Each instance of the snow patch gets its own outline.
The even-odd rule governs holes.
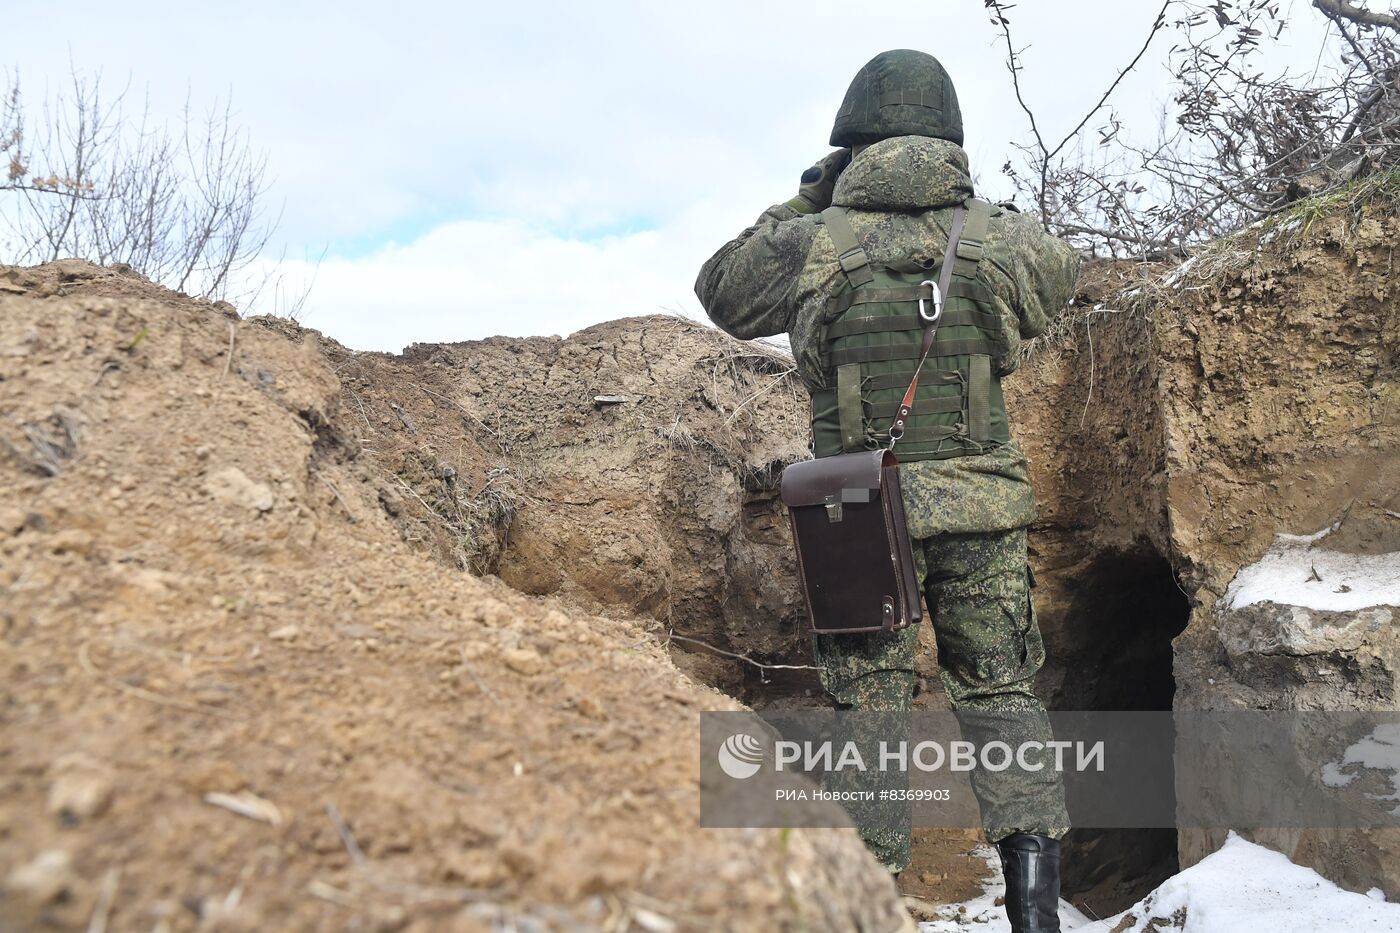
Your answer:
[[[1345,553],[1315,546],[1337,526],[1332,526],[1310,535],[1278,535],[1269,551],[1256,563],[1240,570],[1227,589],[1225,601],[1228,608],[1237,609],[1264,601],[1322,611],[1354,611],[1379,606],[1400,606],[1400,551],[1374,555]]]
[[[1183,263],[1161,278],[1161,284],[1168,288],[1176,286],[1192,268],[1196,262],[1197,257],[1193,256],[1184,261]]]
[[[1296,217],[1287,221],[1281,222],[1263,233],[1260,237],[1258,243],[1259,248],[1266,246],[1283,236],[1294,232],[1303,227],[1303,221],[1301,217]],[[1249,229],[1259,226],[1264,221],[1256,221]]]
[[[1345,930],[1400,931],[1400,905],[1387,903],[1377,890],[1367,895],[1345,891],[1310,869],[1296,865],[1280,853],[1249,842],[1231,832],[1222,849],[1165,882],[1139,904],[1120,915],[1078,929],[1080,933],[1111,933],[1131,915],[1134,922],[1121,927],[1120,933],[1144,933],[1149,929],[1166,933],[1316,933]]]
[[[1282,533],[1276,534],[1276,540],[1283,543],[1312,545],[1323,539],[1335,531],[1341,526],[1339,521],[1311,534],[1297,535]]]
[[[1400,801],[1400,725],[1384,724],[1378,726],[1367,736],[1347,748],[1341,761],[1326,763],[1322,769],[1322,781],[1327,787],[1338,788],[1345,787],[1354,782],[1359,775],[1358,770],[1373,769],[1387,772],[1395,793],[1387,795],[1366,794],[1371,799]],[[1400,807],[1395,807],[1391,812],[1400,816]]]
[[[1393,933],[1400,930],[1400,904],[1389,904],[1378,889],[1362,894],[1345,891],[1310,869],[1299,866],[1280,853],[1246,841],[1232,832],[1220,850],[1170,879],[1136,906],[1114,917],[1092,921],[1062,901],[1061,915],[1062,929],[1076,933],[1258,933],[1321,933],[1325,931],[1360,930]],[[939,908],[946,918],[919,924],[920,933],[960,933],[974,929],[983,933],[1007,933],[1010,928],[1003,909],[993,903],[1004,891],[999,881],[988,883],[982,895],[963,904]],[[983,853],[1000,879],[999,865],[991,849]]]

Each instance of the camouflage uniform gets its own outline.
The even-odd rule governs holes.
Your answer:
[[[1031,603],[1025,529],[1035,515],[1025,456],[1015,442],[990,446],[981,454],[901,464],[901,477],[908,523],[937,640],[943,682],[956,711],[1015,714],[1002,730],[1049,741],[1049,723],[1031,685],[1045,654]],[[741,340],[788,333],[800,376],[812,391],[828,388],[818,338],[831,295],[843,278],[831,238],[817,217],[784,204],[768,208],[756,223],[718,251],[703,267],[695,290],[716,325]],[[973,194],[965,151],[952,141],[924,136],[896,136],[868,145],[837,179],[831,203],[843,207],[872,264],[942,257],[954,207]],[[993,215],[977,275],[992,292],[1003,326],[1005,354],[993,363],[1001,376],[1017,368],[1022,339],[1039,335],[1072,296],[1080,260],[1066,245],[1044,233],[1037,222],[1003,206]],[[896,634],[823,636],[816,647],[824,684],[842,708],[898,712],[910,708],[918,633],[911,628]],[[988,838],[994,842],[1016,831],[1060,838],[1068,827],[1059,779],[1039,778],[1029,786],[976,784]],[[894,870],[902,869],[909,859],[908,824],[883,813],[855,814],[873,851]]]
[[[941,680],[953,706],[963,717],[963,737],[975,740],[971,732],[996,733],[988,736],[1016,746],[1020,741],[1048,741],[1053,737],[1043,706],[1033,690],[1034,677],[1045,659],[1044,647],[1034,613],[1024,528],[1000,531],[945,534],[913,542],[918,573],[932,619],[938,649]],[[894,633],[819,636],[815,647],[823,684],[839,709],[905,712],[910,708],[915,680],[914,664],[919,631],[913,626]],[[996,841],[1016,832],[1031,832],[1059,839],[1069,829],[1060,782],[1049,769],[1030,774],[1014,769],[999,773],[974,772],[974,782],[988,839]],[[866,820],[855,814],[870,848],[891,870],[900,871],[910,859],[907,815],[902,825],[887,808],[874,808]]]

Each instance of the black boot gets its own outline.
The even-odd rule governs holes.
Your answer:
[[[1022,833],[1015,833],[997,842],[1006,883],[1005,906],[1013,933],[1060,933],[1058,914],[1060,883],[1059,868],[1061,847],[1059,842],[1046,836]]]

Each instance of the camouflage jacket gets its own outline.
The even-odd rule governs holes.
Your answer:
[[[775,204],[706,262],[695,285],[698,298],[715,324],[740,340],[787,333],[800,375],[810,389],[827,388],[817,341],[829,297],[843,276],[831,240],[817,216]],[[847,208],[852,225],[873,264],[942,257],[954,206],[973,194],[966,153],[952,142],[908,135],[884,140],[865,149],[838,178],[832,203]],[[978,455],[910,463],[900,468],[911,535],[917,539],[950,532],[987,532],[1022,527],[1034,520],[1034,505],[1024,453],[1014,442]],[[1022,339],[1039,335],[1071,299],[1079,268],[1079,256],[1063,242],[1047,235],[1034,219],[1000,207],[992,218],[978,275],[989,287],[1000,311],[1009,349],[1007,359],[995,361],[1002,373],[1016,368]]]

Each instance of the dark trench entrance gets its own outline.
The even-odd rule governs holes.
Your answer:
[[[1075,575],[1065,616],[1072,641],[1065,656],[1058,660],[1068,672],[1053,706],[1065,710],[1171,711],[1175,692],[1172,662],[1172,640],[1186,628],[1191,604],[1178,585],[1169,561],[1152,549],[1098,556]],[[1093,918],[1107,917],[1131,906],[1179,870],[1176,830],[1171,828],[1147,829],[1073,829],[1066,839],[1062,873],[1062,896]],[[1171,774],[1173,748],[1165,747],[1156,766]]]
[[[1126,552],[1104,553],[1068,573],[1058,606],[1044,606],[1048,586],[1038,590],[1037,605],[1042,613],[1059,616],[1058,637],[1051,646],[1049,663],[1064,673],[1058,690],[1045,697],[1053,710],[1171,711],[1175,690],[1172,661],[1172,640],[1183,631],[1189,619],[1190,602],[1177,583],[1169,561],[1153,549],[1146,547]],[[1130,907],[1179,870],[1176,829],[1073,829],[1066,839],[1062,873],[1062,896],[1091,917],[1107,917]],[[826,707],[829,702],[813,669],[741,669],[738,696],[760,712]],[[1169,774],[1173,768],[1171,748],[1163,748],[1159,767]],[[810,665],[810,657],[773,659]],[[932,706],[947,704],[940,695]],[[929,686],[941,693],[935,679]]]

